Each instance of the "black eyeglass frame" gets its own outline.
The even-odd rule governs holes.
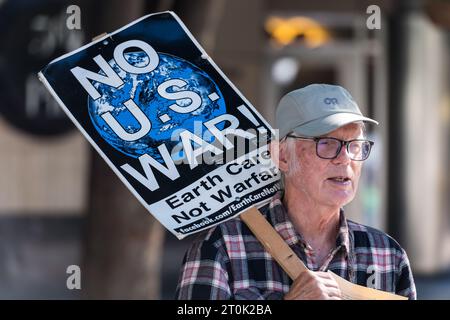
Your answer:
[[[324,159],[330,160],[335,159],[338,157],[341,151],[343,146],[345,145],[347,152],[350,158],[354,161],[363,161],[367,160],[371,152],[371,150],[374,144],[374,142],[370,140],[364,139],[357,139],[347,140],[349,141],[342,140],[332,137],[306,137],[298,136],[290,134],[287,134],[286,137],[296,138],[298,139],[315,141],[316,145],[316,154],[319,158]],[[338,141],[340,144],[335,156],[330,158],[320,156],[318,152],[318,142],[322,139],[330,139]],[[360,141],[367,142],[370,144],[370,148],[367,154],[367,157],[363,159],[354,159],[350,156],[351,154],[349,150],[349,144],[355,141]]]

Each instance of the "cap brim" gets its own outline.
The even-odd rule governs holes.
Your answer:
[[[372,119],[363,116],[358,114],[350,113],[336,113],[331,115],[310,121],[293,129],[293,133],[294,132],[300,135],[311,136],[311,137],[324,135],[337,129],[348,124],[360,121],[373,123],[378,125],[378,122]]]

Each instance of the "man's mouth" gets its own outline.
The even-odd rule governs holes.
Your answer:
[[[347,184],[351,182],[351,179],[349,177],[345,176],[334,176],[336,177],[331,177],[327,179],[333,182],[343,184]]]

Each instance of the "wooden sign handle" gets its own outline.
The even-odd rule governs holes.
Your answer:
[[[251,207],[242,213],[240,217],[262,244],[266,250],[277,262],[289,276],[293,281],[303,272],[308,270],[306,266],[281,237],[278,233],[268,222],[256,207]],[[341,290],[344,299],[349,300],[407,300],[406,297],[366,287],[352,283],[330,271],[329,271],[338,284]]]
[[[251,207],[244,212],[239,216],[245,223],[262,244],[266,250],[277,262],[289,276],[290,278],[294,280],[303,272],[308,270],[304,264],[269,223],[256,207]]]

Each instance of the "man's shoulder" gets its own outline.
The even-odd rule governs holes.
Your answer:
[[[403,250],[399,243],[392,237],[385,232],[369,226],[355,222],[351,220],[347,220],[348,228],[353,238],[355,249],[362,248],[369,248],[391,249],[401,253]]]
[[[204,231],[199,233],[192,242],[201,243],[207,243],[215,247],[219,247],[224,245],[227,240],[234,239],[241,239],[241,240],[245,237],[252,237],[253,235],[249,229],[238,216],[223,222]]]

